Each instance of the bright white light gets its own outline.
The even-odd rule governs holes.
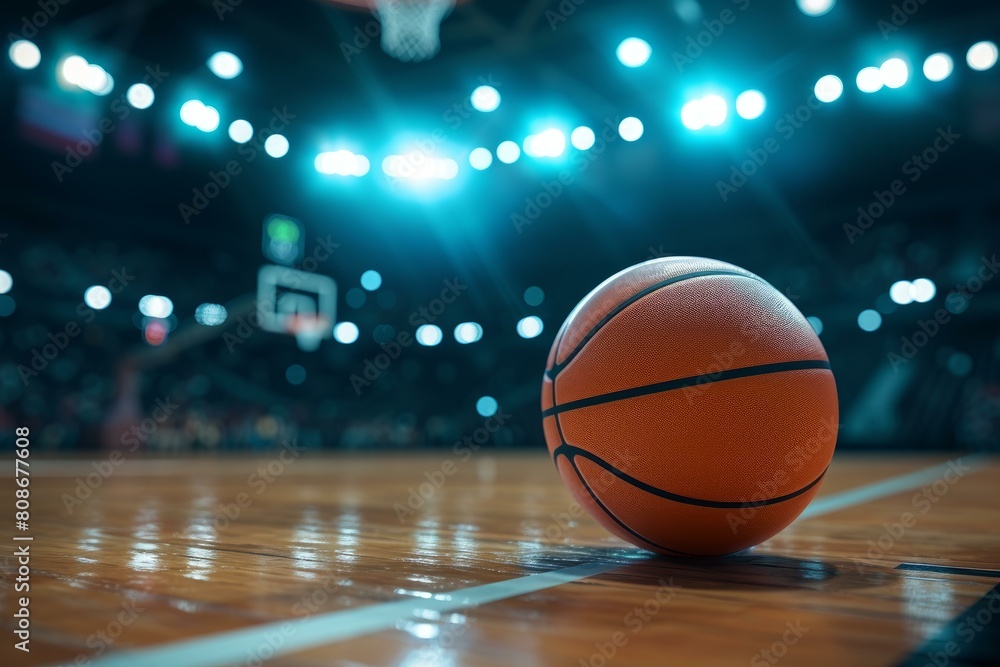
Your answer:
[[[360,283],[363,288],[368,291],[376,291],[382,284],[382,278],[379,272],[374,270],[367,270],[362,275],[360,279]]]
[[[207,133],[213,132],[219,127],[220,121],[220,116],[218,110],[214,107],[205,105],[201,110],[196,121],[195,126],[200,130]]]
[[[370,169],[370,160],[364,155],[359,154],[354,156],[354,168],[351,174],[356,177],[362,177],[369,173]]]
[[[265,152],[270,156],[274,158],[280,158],[287,154],[289,147],[289,142],[283,135],[277,134],[272,134],[266,139],[264,144]]]
[[[487,148],[479,147],[471,151],[469,158],[470,165],[475,169],[480,170],[485,170],[492,164],[493,158],[492,154]]]
[[[932,82],[938,82],[943,80],[950,76],[953,70],[954,66],[952,58],[948,55],[944,53],[936,53],[927,57],[923,65],[923,72],[925,77]]]
[[[520,148],[517,143],[508,140],[501,143],[498,147],[496,153],[499,160],[507,165],[517,161],[520,156]]]
[[[991,41],[982,41],[975,44],[969,48],[966,58],[968,66],[972,69],[978,71],[984,71],[990,69],[996,64],[998,57],[998,48],[996,44]]]
[[[218,326],[222,324],[226,321],[228,314],[227,310],[222,304],[208,303],[203,303],[196,308],[195,313],[195,321],[206,326]]]
[[[83,72],[77,85],[85,90],[95,93],[104,89],[108,86],[109,76],[106,70],[100,66],[95,64],[89,64]]]
[[[637,117],[627,117],[620,122],[618,129],[620,135],[625,141],[632,142],[638,140],[642,136],[644,129],[642,122]]]
[[[243,65],[241,60],[235,55],[229,52],[224,51],[220,51],[211,56],[207,61],[207,65],[212,72],[221,79],[232,79],[239,75],[243,70]]]
[[[452,180],[458,175],[458,165],[456,161],[450,158],[433,158],[416,149],[405,155],[389,155],[382,161],[382,169],[386,175],[394,178],[420,180],[436,179],[441,180]]]
[[[357,341],[359,337],[359,329],[355,323],[345,321],[335,325],[333,329],[333,336],[336,341],[343,344],[351,344]]]
[[[886,87],[895,89],[904,85],[908,79],[909,74],[907,65],[901,58],[890,58],[883,63],[879,69],[880,76],[883,83]]]
[[[5,270],[0,269],[0,294],[5,294],[9,292],[12,288],[13,284],[13,280],[11,274]]]
[[[728,106],[725,100],[721,96],[714,94],[704,96],[701,101],[701,109],[705,122],[706,126],[716,127],[725,122],[728,114]]]
[[[542,320],[536,316],[529,316],[520,320],[517,324],[516,329],[518,334],[523,338],[529,339],[534,338],[542,333],[544,326]]]
[[[203,114],[205,109],[205,105],[201,101],[193,99],[185,102],[180,109],[180,117],[183,122],[190,126],[196,126]]]
[[[553,158],[561,156],[565,152],[566,144],[566,138],[563,132],[554,128],[549,128],[539,133],[531,135],[525,139],[524,146],[524,153],[532,157],[546,157]]]
[[[824,15],[830,11],[837,2],[834,0],[795,0],[799,8],[806,15],[815,17]]]
[[[880,69],[875,67],[866,67],[859,71],[856,80],[857,86],[860,91],[867,93],[875,93],[884,86]]]
[[[478,87],[472,92],[471,99],[471,103],[476,110],[483,112],[491,112],[495,110],[499,107],[501,100],[499,92],[491,86],[483,85]]]
[[[639,38],[631,37],[622,41],[618,46],[616,50],[616,55],[619,61],[625,66],[631,68],[641,67],[649,60],[651,53],[651,46],[646,41]]]
[[[838,99],[843,94],[843,83],[841,79],[834,75],[825,75],[818,80],[814,88],[814,92],[818,100],[825,103],[829,103]]]
[[[912,282],[905,280],[901,280],[892,284],[889,291],[890,299],[895,303],[901,305],[907,305],[913,301],[912,290]]]
[[[760,91],[754,90],[746,90],[737,97],[735,106],[739,116],[745,119],[750,120],[757,118],[763,113],[766,107],[766,100],[764,96]]]
[[[482,326],[474,322],[466,322],[458,325],[454,331],[454,336],[457,342],[461,344],[469,344],[477,342],[482,338],[483,332]]]
[[[25,70],[30,70],[35,68],[39,65],[41,57],[40,51],[34,43],[23,39],[12,42],[8,52],[11,60],[18,68]]]
[[[95,310],[102,310],[108,307],[112,300],[112,294],[108,288],[100,285],[88,287],[84,294],[84,301],[87,306]]]
[[[445,180],[452,180],[458,175],[458,165],[456,161],[450,158],[444,158],[434,161],[435,171],[435,177]]]
[[[823,323],[821,319],[815,316],[808,316],[807,320],[813,329],[817,336],[822,333],[824,327]]]
[[[594,131],[590,128],[585,126],[581,126],[574,129],[571,134],[571,143],[577,150],[588,150],[594,145],[596,138]]]
[[[126,99],[130,105],[137,109],[148,109],[153,103],[155,98],[155,94],[152,88],[148,85],[144,83],[136,83],[129,87],[126,93]]]
[[[485,418],[491,417],[496,414],[499,408],[498,400],[490,396],[483,396],[476,401],[476,410],[479,415]]]
[[[161,319],[169,317],[173,311],[173,303],[169,298],[156,295],[146,295],[139,300],[139,309],[142,314],[148,317],[160,318]]]
[[[89,64],[83,57],[76,55],[72,55],[65,58],[62,62],[60,68],[60,72],[62,77],[66,82],[77,85],[81,84],[87,74]]]
[[[443,332],[438,326],[431,324],[427,324],[419,326],[414,334],[419,344],[426,346],[437,346],[443,339]]]
[[[910,294],[913,300],[919,303],[926,303],[933,299],[936,294],[936,286],[934,282],[926,278],[920,278],[913,281],[910,290]]]
[[[228,130],[228,135],[232,141],[242,144],[251,140],[253,136],[254,130],[252,124],[245,120],[241,119],[237,119],[230,124]]]
[[[878,311],[871,309],[866,309],[860,313],[857,319],[858,326],[864,331],[868,332],[872,332],[878,329],[882,323],[882,316]]]
[[[370,169],[370,162],[367,157],[355,154],[347,150],[338,150],[336,151],[320,153],[315,159],[314,163],[316,170],[320,173],[343,176],[364,176]]]
[[[700,130],[705,126],[705,122],[701,106],[701,99],[696,99],[688,102],[683,105],[681,112],[681,120],[685,127],[691,130]]]
[[[105,96],[109,94],[113,91],[115,83],[113,76],[109,73],[105,72],[106,77],[105,80],[105,85],[101,88],[92,92],[97,95],[100,96]]]

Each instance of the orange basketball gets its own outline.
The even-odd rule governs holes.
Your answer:
[[[807,320],[785,296],[754,273],[720,261],[689,256],[652,260],[621,271],[598,286],[574,308],[556,336],[549,355],[542,390],[543,427],[548,447],[563,480],[579,504],[613,534],[642,548],[673,556],[718,555],[733,553],[763,542],[790,524],[814,497],[830,462],[836,443],[838,412],[835,382],[824,348]]]

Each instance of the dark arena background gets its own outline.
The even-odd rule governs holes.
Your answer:
[[[743,665],[1000,665],[1000,279],[1000,6],[993,2],[912,0],[40,0],[3,4],[0,25],[6,37],[0,76],[0,412],[5,546],[0,549],[4,665],[180,666]],[[814,420],[805,392],[778,383],[771,401],[738,384],[762,367],[753,358],[759,339],[715,345],[732,321],[718,297],[669,304],[694,319],[649,318],[618,340],[591,383],[638,366],[659,383],[559,400],[560,341],[590,314],[573,308],[604,280],[634,265],[677,266],[677,257],[713,258],[756,274],[829,360],[783,361],[835,378],[839,418],[806,441],[786,435]],[[725,557],[658,556],[634,526],[672,524],[689,503],[717,509],[720,523],[676,530],[676,545],[772,519],[772,505],[810,491],[791,519]],[[574,437],[558,413],[636,401],[637,391],[662,397],[642,408],[611,408]],[[828,456],[816,481],[800,489],[766,461]],[[594,348],[613,311],[595,314],[580,349]],[[762,322],[763,306],[735,297],[735,307]],[[579,453],[561,468],[552,440]],[[586,459],[607,478],[586,481]]]

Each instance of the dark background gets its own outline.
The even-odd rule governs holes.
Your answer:
[[[768,279],[807,315],[818,317],[840,391],[843,448],[996,449],[1000,443],[1000,292],[990,280],[909,362],[893,368],[888,355],[947,303],[948,293],[1000,250],[997,156],[1000,143],[1000,68],[975,73],[964,64],[968,45],[1000,36],[1000,10],[995,3],[927,1],[900,28],[884,34],[878,20],[891,20],[893,2],[841,2],[826,17],[808,18],[791,1],[701,2],[701,18],[686,24],[669,1],[478,0],[458,7],[443,25],[441,54],[427,63],[399,63],[373,43],[347,61],[340,46],[373,18],[319,1],[244,0],[220,18],[212,1],[102,1],[70,0],[32,38],[43,53],[39,68],[21,72],[5,56],[0,71],[0,267],[14,275],[13,313],[0,318],[0,424],[32,426],[41,446],[72,451],[109,443],[167,398],[179,406],[146,443],[153,450],[265,448],[292,436],[316,448],[447,446],[483,423],[474,406],[481,395],[495,396],[511,419],[493,438],[496,446],[541,446],[538,392],[548,346],[567,312],[597,283],[622,268],[661,255],[700,255],[736,263]],[[201,302],[242,303],[255,289],[263,219],[276,211],[303,221],[307,256],[327,237],[341,246],[318,270],[339,283],[338,318],[358,323],[362,338],[351,346],[326,340],[316,353],[301,352],[291,337],[258,331],[231,352],[222,336],[239,325],[234,308],[225,326],[201,333],[192,313]],[[599,128],[633,114],[643,120],[646,132],[635,144],[617,140],[583,160],[573,148],[560,160],[526,159],[476,172],[467,163],[469,149],[522,138],[546,121]],[[381,351],[372,333],[381,325],[412,332],[407,319],[454,278],[469,287],[438,319],[446,338],[437,348],[411,346],[358,398],[349,379]],[[440,154],[459,161],[459,177],[421,190],[389,181],[379,164],[404,138],[426,136],[443,132]],[[730,99],[748,87],[764,91],[769,107],[757,121],[730,118],[721,130],[691,132],[679,122],[682,102],[708,84]],[[77,315],[84,290],[123,269],[134,278],[44,370],[24,381],[18,367]],[[237,116],[264,127],[275,109],[288,109],[290,152],[282,159],[242,157],[224,129]],[[67,53],[80,53],[113,73],[116,89],[106,98],[57,86],[55,64]],[[135,324],[136,303],[148,293],[168,295],[175,303],[176,327],[164,347],[150,348]],[[910,63],[910,81],[900,89],[862,95],[853,83],[856,72],[898,54]],[[151,108],[119,120],[109,107],[150,65],[168,73]],[[831,72],[845,81],[844,97],[814,111],[789,138],[775,124],[807,103],[816,79]],[[312,167],[317,152],[345,147],[370,157],[373,170],[360,180],[323,176]],[[177,209],[233,158],[244,170],[188,225]],[[724,202],[716,184],[770,137],[779,137],[780,150]],[[51,167],[105,115],[116,121],[94,154],[59,180]],[[868,231],[850,241],[844,229],[896,179],[906,179],[906,191]],[[679,69],[671,56],[728,7],[737,17],[693,62]],[[932,278],[939,289],[931,303],[893,307],[885,295],[894,280]],[[220,108],[221,128],[208,135],[181,124],[176,110],[193,95]],[[915,183],[903,173],[904,162],[932,145],[941,127],[961,136]],[[518,229],[514,219],[564,170],[573,181],[530,225]],[[633,71],[617,63],[615,45],[632,34],[652,43],[653,58]],[[456,114],[482,80],[494,82],[504,99],[497,112]],[[369,268],[381,272],[384,286],[359,309],[347,306],[343,296]],[[215,78],[203,63],[222,48],[240,55],[246,70],[231,82]],[[944,82],[930,83],[919,73],[924,57],[939,50],[952,54],[956,72]],[[0,27],[16,40],[38,3],[5,4]],[[472,320],[486,330],[481,342],[459,346],[451,335],[456,324]],[[536,339],[520,339],[514,325],[525,315],[539,315],[546,330]],[[875,306],[884,311],[882,328],[866,333],[856,323],[859,312]],[[285,379],[289,364],[304,365],[308,378],[295,387]],[[534,308],[522,298],[529,285],[542,287],[547,298]],[[56,117],[61,134],[38,119]]]

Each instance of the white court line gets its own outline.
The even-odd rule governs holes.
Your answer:
[[[973,454],[913,472],[882,480],[868,485],[818,498],[811,503],[800,516],[799,520],[825,515],[846,508],[929,484],[942,478],[945,473],[956,466],[969,467],[964,473],[966,475],[988,464],[990,458],[981,454]]]
[[[184,641],[175,642],[144,649],[119,653],[90,661],[91,667],[217,667],[221,665],[246,664],[251,657],[250,651],[259,656],[262,649],[272,649],[275,656],[301,651],[376,632],[394,629],[400,622],[420,619],[414,613],[423,609],[447,613],[546,589],[607,572],[622,567],[623,563],[596,562],[577,565],[556,570],[434,595],[428,599],[410,599],[366,606],[356,609],[330,612],[297,620],[276,622]],[[268,637],[277,639],[269,642]]]
[[[297,620],[285,620],[212,635],[113,654],[89,661],[92,667],[215,667],[246,664],[253,650],[256,656],[266,647],[274,650],[272,657],[302,651],[377,632],[394,629],[402,622],[419,618],[414,612],[426,610],[448,613],[550,588],[607,572],[625,566],[622,562],[597,562],[577,565],[556,570],[434,595],[428,599],[410,599],[365,606],[357,609],[334,611]],[[951,465],[960,463],[971,468],[966,474],[984,466],[989,459],[981,455],[973,455],[817,499],[800,515],[800,520],[827,514],[872,500],[929,484],[941,478]],[[268,642],[268,637],[279,639]]]

